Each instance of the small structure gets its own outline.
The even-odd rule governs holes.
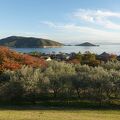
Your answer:
[[[110,54],[109,54],[105,52],[104,52],[96,57],[98,58],[96,59],[107,62],[109,59],[110,61]]]
[[[49,57],[45,59],[47,60],[45,61],[49,61],[53,60]]]

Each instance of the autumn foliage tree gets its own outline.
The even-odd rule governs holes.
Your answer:
[[[14,70],[19,69],[23,66],[21,65],[26,65],[34,67],[45,66],[45,60],[41,58],[32,57],[32,56],[25,54],[21,54],[12,50],[8,49],[10,48],[0,46],[0,71],[4,71],[2,70],[7,69]]]

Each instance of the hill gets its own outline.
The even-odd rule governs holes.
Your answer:
[[[0,40],[0,45],[9,47],[22,48],[33,48],[48,47],[56,47],[63,46],[63,44],[61,44],[61,43],[46,39],[39,38],[29,37],[25,37],[15,36],[11,36]]]
[[[76,45],[77,46],[100,46],[98,45],[97,45],[87,42],[84,43]]]

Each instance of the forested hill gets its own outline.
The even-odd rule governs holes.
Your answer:
[[[78,46],[100,46],[98,45],[97,45],[87,42],[84,43],[75,45]]]
[[[47,47],[56,47],[63,46],[63,44],[58,42],[47,39],[40,38],[28,37],[15,36],[11,36],[0,40],[0,45],[9,47],[22,48],[32,48]]]

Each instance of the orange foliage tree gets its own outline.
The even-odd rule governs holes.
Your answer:
[[[21,54],[12,50],[8,49],[10,48],[0,46],[0,71],[5,70],[3,69],[7,69],[14,70],[19,69],[23,66],[21,65],[28,65],[34,67],[36,67],[45,66],[46,64],[44,59],[40,58],[33,57],[29,55],[25,54]]]

